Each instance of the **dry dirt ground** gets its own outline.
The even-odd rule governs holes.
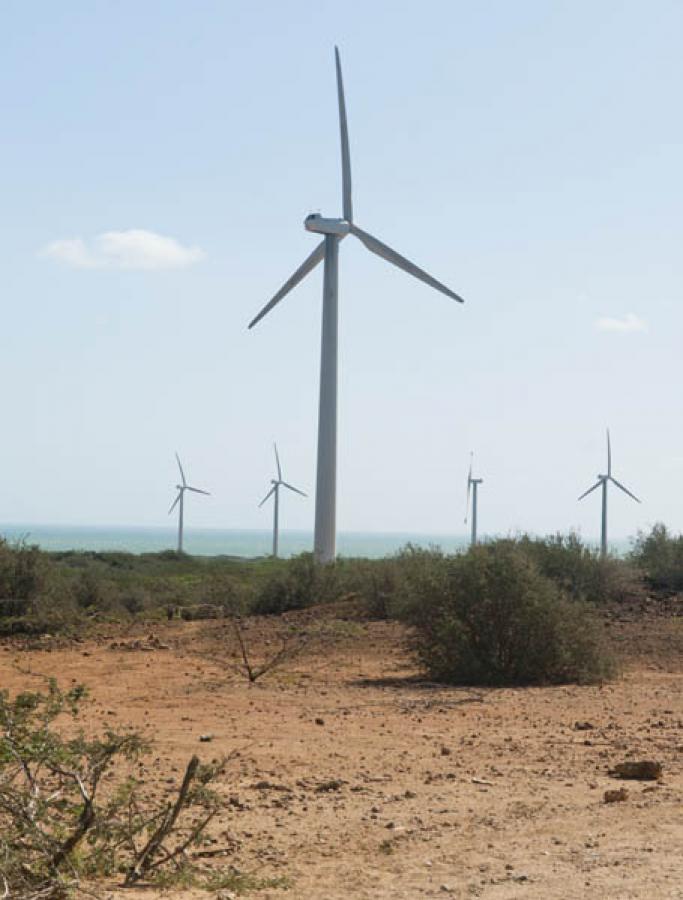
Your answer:
[[[90,727],[132,723],[153,737],[155,748],[148,772],[162,794],[178,783],[185,763],[194,752],[207,759],[239,751],[218,785],[228,804],[212,832],[215,867],[231,866],[286,885],[255,890],[248,895],[259,900],[331,900],[440,897],[535,900],[541,898],[683,898],[683,618],[646,614],[614,618],[609,630],[626,655],[623,676],[604,686],[481,690],[436,686],[419,681],[398,624],[362,621],[335,623],[337,643],[315,648],[251,684],[230,666],[235,647],[227,622],[174,623],[153,626],[162,649],[112,649],[112,641],[130,642],[147,635],[142,629],[123,635],[104,634],[77,644],[22,647],[17,642],[0,644],[0,684],[13,690],[40,685],[39,675],[56,675],[64,687],[76,681],[88,684],[93,698]],[[612,765],[630,759],[654,759],[664,764],[662,782],[618,782],[606,773]],[[246,636],[256,655],[274,651],[281,623],[275,619],[251,622]],[[108,896],[140,900],[162,896],[158,888],[127,890],[109,886]],[[604,791],[624,785],[629,792],[625,802],[605,804]],[[167,894],[175,900],[198,900],[207,893],[180,889]]]

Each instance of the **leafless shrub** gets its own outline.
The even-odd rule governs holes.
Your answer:
[[[292,629],[280,635],[277,648],[271,652],[256,665],[247,644],[242,626],[239,619],[235,618],[232,621],[233,630],[238,644],[241,660],[235,667],[239,673],[245,676],[252,683],[256,682],[262,676],[301,655],[312,642],[312,633],[296,629]]]

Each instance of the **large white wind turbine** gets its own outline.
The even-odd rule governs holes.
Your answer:
[[[277,446],[274,442],[275,457],[277,470],[277,479],[271,479],[272,486],[270,490],[258,506],[261,507],[274,494],[273,544],[273,557],[277,558],[278,554],[279,536],[279,493],[280,487],[284,487],[302,496],[308,496],[302,491],[283,480]]]
[[[467,481],[467,492],[466,513],[464,522],[467,524],[470,505],[470,498],[472,511],[471,522],[471,545],[477,544],[477,525],[478,503],[478,486],[483,482],[483,478],[472,478],[472,462],[473,454],[471,454],[470,464]]]
[[[581,500],[599,487],[602,487],[602,508],[601,531],[601,556],[606,556],[608,548],[607,541],[607,487],[609,481],[637,502],[642,502],[634,494],[612,476],[611,471],[612,467],[611,460],[611,445],[609,429],[607,429],[607,474],[598,474],[596,483],[581,495],[577,500]]]
[[[180,459],[176,452],[176,457],[180,471],[182,483],[176,485],[178,493],[174,501],[169,510],[169,516],[177,504],[179,507],[178,542],[177,548],[179,554],[183,552],[183,536],[184,514],[184,494],[186,490],[192,491],[200,494],[209,495],[209,492],[188,485],[186,479]]]
[[[350,156],[346,112],[339,52],[335,47],[337,86],[341,140],[343,218],[324,218],[318,214],[310,214],[304,221],[306,230],[325,236],[321,242],[268,303],[249,324],[250,329],[269,312],[309,273],[324,259],[322,327],[315,518],[314,551],[316,561],[325,563],[334,560],[336,553],[336,479],[337,411],[338,321],[338,251],[340,241],[350,234],[358,238],[367,249],[453,299],[462,303],[462,298],[421,269],[354,223],[352,206]]]

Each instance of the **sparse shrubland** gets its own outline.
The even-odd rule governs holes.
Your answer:
[[[287,559],[242,560],[229,557],[192,557],[174,552],[142,554],[83,552],[46,553],[23,543],[12,545],[0,540],[0,634],[80,632],[97,623],[163,620],[168,618],[194,619],[278,615],[352,597],[368,618],[405,618],[411,595],[424,597],[428,585],[444,579],[444,572],[460,571],[463,561],[484,573],[489,558],[484,552],[461,552],[449,555],[436,548],[406,547],[394,556],[376,560],[340,558],[334,565],[316,566],[310,553]],[[639,535],[630,559],[602,558],[575,534],[539,538],[523,535],[484,544],[494,556],[506,547],[512,557],[527,560],[532,571],[551,585],[559,608],[570,602],[594,605],[618,603],[639,591],[644,576],[653,588],[675,590],[683,586],[683,538],[670,536],[663,526],[656,526],[649,535]]]

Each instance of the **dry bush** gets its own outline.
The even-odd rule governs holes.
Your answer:
[[[55,719],[69,713],[75,720],[85,693],[79,686],[64,694],[51,680],[46,692],[25,692],[11,699],[6,691],[0,693],[0,891],[13,900],[62,900],[81,890],[82,879],[123,872],[125,886],[187,864],[186,850],[200,841],[206,826],[219,808],[218,797],[207,787],[221,767],[203,767],[195,756],[190,762],[175,800],[153,809],[142,800],[139,782],[132,778],[113,781],[115,763],[131,764],[148,750],[139,733],[106,731],[100,738],[87,739],[81,731],[66,739],[55,728]]]

